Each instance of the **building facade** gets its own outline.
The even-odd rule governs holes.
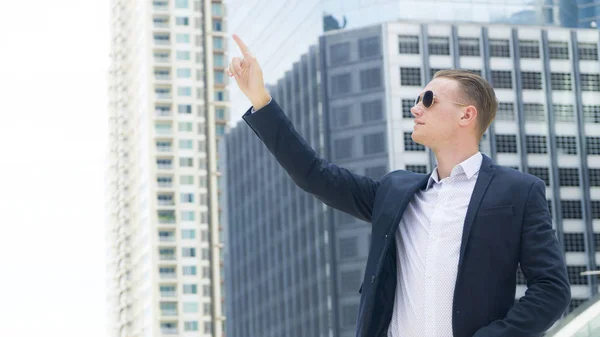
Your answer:
[[[394,20],[425,20],[489,22],[502,22],[540,24],[544,21],[535,3],[523,0],[464,0],[459,1],[447,0],[402,0],[378,1],[316,0],[293,1],[289,0],[228,0],[230,32],[239,34],[260,62],[264,73],[265,83],[275,84],[299,57],[306,52],[311,45],[316,45],[321,34],[328,31],[340,29],[353,29]],[[236,86],[229,86],[233,118],[237,121],[246,107],[248,101]],[[231,38],[228,44],[230,55],[239,55],[239,50]]]
[[[559,25],[564,27],[581,28],[600,28],[600,0],[544,0],[539,2],[539,6],[545,23],[550,24]]]
[[[408,170],[427,173],[435,168],[435,158],[423,146],[412,141],[413,119],[410,110],[416,97],[438,69],[461,68],[480,74],[492,84],[500,101],[496,119],[480,143],[480,149],[497,163],[538,176],[546,182],[548,203],[560,243],[564,247],[573,298],[570,311],[599,291],[595,277],[581,276],[581,271],[597,269],[600,258],[600,65],[598,54],[599,30],[572,30],[554,27],[439,23],[410,21],[398,21],[358,29],[340,30],[324,34],[316,47],[310,48],[269,90],[290,118],[298,131],[319,154],[333,163],[376,179],[393,170]],[[370,225],[327,207],[296,187],[248,126],[241,121],[226,138],[228,205],[229,234],[228,288],[232,296],[228,298],[228,335],[235,337],[250,335],[273,336],[353,336],[359,298],[358,291],[370,244]],[[519,272],[516,298],[522,296],[526,289],[525,277]]]
[[[226,64],[226,14],[222,2],[217,0],[159,0],[147,1],[111,0],[111,65],[109,75],[109,139],[110,149],[107,176],[108,311],[111,336],[223,336],[224,316],[223,299],[222,227],[219,206],[219,173],[217,147],[225,132],[228,115],[225,68]]]

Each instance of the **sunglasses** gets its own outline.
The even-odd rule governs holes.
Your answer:
[[[435,95],[432,90],[427,90],[429,91],[425,91],[422,95],[419,95],[416,99],[414,104],[415,106],[422,102],[424,107],[427,108],[431,108],[435,101],[436,96]],[[447,100],[449,101],[448,102],[462,106],[463,106],[465,107],[469,105],[461,103]]]

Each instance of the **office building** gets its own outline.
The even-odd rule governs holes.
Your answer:
[[[389,171],[406,170],[428,173],[435,167],[434,157],[423,146],[412,141],[413,119],[410,110],[417,95],[438,69],[461,68],[480,74],[492,84],[499,100],[496,119],[481,141],[480,150],[499,164],[536,175],[546,182],[548,204],[560,243],[564,248],[572,290],[571,310],[599,291],[596,277],[580,275],[581,271],[597,269],[600,258],[600,63],[598,59],[600,31],[590,29],[573,30],[556,27],[465,24],[407,21],[396,21],[360,28],[328,32],[319,39],[319,44],[308,49],[269,90],[287,114],[298,131],[322,157],[351,171],[378,179]],[[354,336],[360,286],[370,244],[370,226],[341,212],[332,210],[295,186],[291,180],[245,122],[240,122],[226,137],[226,172],[228,204],[229,239],[227,327],[229,336]],[[524,276],[518,272],[516,298],[522,296],[526,289]]]
[[[108,309],[110,328],[108,334],[115,337],[196,336],[224,337],[222,236],[218,198],[219,173],[217,151],[218,143],[225,133],[228,109],[224,68],[226,64],[225,47],[226,16],[222,2],[217,0],[159,0],[147,1],[111,0],[111,64],[109,76],[109,104],[110,148],[107,179]]]
[[[600,28],[600,0],[541,0],[538,5],[540,9],[545,23],[557,25],[565,27],[580,28]]]

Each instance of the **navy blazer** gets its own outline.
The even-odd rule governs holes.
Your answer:
[[[541,336],[564,313],[570,302],[570,287],[562,251],[555,236],[545,194],[545,186],[542,180],[516,170],[495,165],[485,154],[465,218],[453,304],[453,337],[526,337]],[[396,250],[394,236],[404,212],[416,192],[426,187],[429,175],[400,170],[391,172],[378,180],[355,174],[320,158],[297,132],[276,101],[273,101],[256,113],[246,112],[243,118],[254,131],[297,185],[326,204],[372,224],[371,243],[363,282],[357,324],[357,337],[385,337],[391,319],[397,282],[396,265]],[[516,273],[519,263],[527,282],[528,290],[519,301],[515,303]]]

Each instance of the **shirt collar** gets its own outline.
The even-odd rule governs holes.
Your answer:
[[[469,180],[478,173],[480,169],[482,163],[483,157],[481,152],[477,152],[477,153],[455,166],[452,171],[450,176],[455,176],[463,172]],[[428,189],[435,183],[439,183],[440,179],[439,180],[438,170],[437,166],[436,166],[429,178],[426,189]]]

